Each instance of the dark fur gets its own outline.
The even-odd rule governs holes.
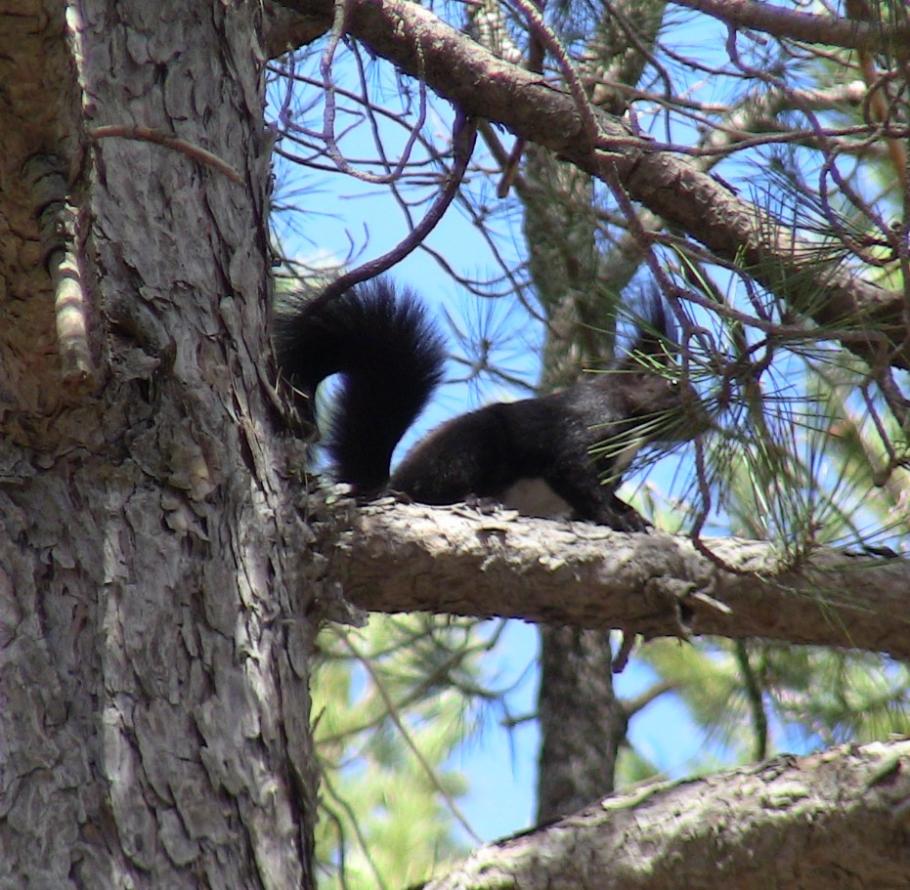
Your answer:
[[[350,483],[358,494],[373,495],[387,484],[392,451],[442,378],[446,352],[442,338],[425,316],[424,309],[412,292],[405,290],[398,295],[385,279],[374,279],[310,311],[305,300],[285,296],[277,303],[273,327],[275,347],[281,372],[312,404],[318,384],[327,377],[340,372],[344,380],[326,442],[337,480]]]
[[[357,494],[371,497],[387,487],[425,504],[449,504],[472,498],[489,498],[523,507],[512,499],[518,482],[540,480],[580,518],[622,529],[644,528],[643,519],[614,493],[627,462],[618,453],[646,441],[674,441],[692,437],[704,419],[685,421],[684,401],[692,410],[700,404],[693,390],[684,397],[678,385],[631,359],[615,371],[591,376],[561,392],[514,402],[494,404],[452,419],[429,434],[405,458],[389,479],[391,452],[442,377],[444,344],[410,291],[397,296],[390,282],[379,278],[311,311],[285,303],[276,314],[275,341],[280,367],[292,384],[310,398],[321,380],[334,373],[343,373],[344,382],[327,443],[336,478],[351,485]],[[642,335],[633,350],[661,363],[667,360],[658,336]],[[550,506],[526,510],[539,516],[551,513]],[[617,445],[595,455],[606,440]]]

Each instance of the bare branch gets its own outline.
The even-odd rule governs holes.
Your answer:
[[[389,510],[387,500],[351,511],[347,520],[338,510],[337,544],[331,570],[341,583],[346,597],[359,607],[389,613],[418,611],[484,617],[505,617],[594,628],[616,628],[650,637],[713,634],[734,638],[755,637],[883,652],[899,658],[910,658],[910,628],[907,621],[910,563],[901,559],[876,559],[820,548],[806,558],[798,571],[778,572],[778,559],[769,543],[731,538],[709,541],[713,553],[740,572],[726,572],[699,553],[689,539],[662,533],[623,534],[598,525],[521,518],[506,510],[486,517],[462,505],[435,508],[400,504]]]
[[[95,140],[111,138],[123,138],[151,142],[181,153],[195,161],[218,171],[237,184],[244,184],[244,179],[236,169],[222,158],[196,144],[191,143],[168,133],[150,127],[126,125],[106,125],[89,130],[88,135]]]
[[[347,21],[349,32],[406,72],[427,82],[437,93],[455,103],[464,113],[498,122],[517,135],[545,146],[606,182],[617,175],[631,199],[641,203],[670,223],[681,227],[721,257],[735,262],[766,287],[787,297],[795,311],[806,312],[820,324],[832,326],[849,321],[854,328],[861,317],[878,332],[870,334],[870,344],[851,342],[849,349],[880,365],[886,330],[892,341],[902,341],[903,302],[900,296],[857,278],[855,273],[820,256],[817,243],[805,242],[770,214],[744,200],[717,179],[700,171],[696,165],[667,151],[655,151],[647,138],[638,136],[613,117],[595,109],[601,137],[592,145],[574,98],[533,74],[499,59],[419,5],[401,0],[350,0]],[[286,0],[287,5],[314,15],[321,9],[328,22],[333,5],[326,0]],[[890,359],[900,367],[910,366],[906,347]],[[818,299],[819,287],[825,287],[825,300]]]
[[[866,886],[892,890],[910,885],[910,847],[906,844],[907,802],[910,797],[910,742],[904,741],[844,747],[802,758],[784,757],[699,780],[641,786],[609,797],[565,819],[476,851],[460,868],[423,886],[428,890],[474,887],[520,887],[524,890],[605,888],[682,890],[686,888],[735,887],[739,890],[764,890],[769,887],[798,887],[808,890]]]
[[[718,19],[732,27],[753,29],[784,38],[854,49],[864,48],[882,50],[910,42],[910,26],[903,24],[890,27],[795,11],[752,0],[673,0],[678,5],[702,12]]]
[[[463,180],[476,140],[476,126],[474,122],[466,120],[458,114],[453,129],[454,164],[441,190],[423,219],[409,233],[405,239],[384,255],[367,262],[333,280],[313,302],[313,307],[330,300],[357,284],[384,273],[411,253],[432,231],[439,222],[454,198]]]

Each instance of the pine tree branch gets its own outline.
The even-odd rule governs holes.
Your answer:
[[[882,24],[859,22],[844,18],[802,12],[751,0],[672,0],[678,5],[704,13],[718,19],[730,27],[750,29],[767,33],[779,38],[786,38],[811,43],[855,49],[885,50],[910,43],[910,27],[906,23],[890,27]]]
[[[714,553],[737,572],[727,572],[698,552],[688,538],[661,533],[626,534],[588,523],[523,518],[507,510],[485,516],[466,506],[438,507],[398,504],[391,509],[387,500],[361,507],[329,511],[325,527],[335,545],[327,569],[340,583],[344,596],[358,608],[387,613],[422,611],[482,617],[504,617],[593,628],[614,628],[647,637],[710,634],[736,639],[750,637],[882,652],[898,658],[910,658],[910,561],[874,558],[819,548],[802,561],[799,570],[780,570],[776,554],[768,543],[733,538],[705,540]]]
[[[519,887],[523,890],[607,888],[680,890],[735,887],[739,890],[793,887],[814,890],[863,886],[894,890],[910,885],[910,849],[906,842],[910,793],[910,742],[904,741],[844,747],[800,758],[788,756],[696,780],[640,786],[609,797],[553,824],[480,848],[456,870],[424,885],[424,890],[483,887]]]
[[[795,311],[807,314],[820,324],[838,330],[846,347],[877,367],[885,360],[900,367],[910,367],[910,346],[891,354],[892,344],[903,342],[903,301],[901,296],[864,281],[834,258],[830,259],[819,253],[818,243],[800,240],[788,225],[756,205],[743,200],[723,182],[699,170],[696,163],[632,131],[619,120],[593,107],[579,111],[577,98],[553,86],[538,75],[501,60],[421,6],[404,0],[346,0],[344,22],[347,32],[405,72],[420,79],[467,114],[501,124],[520,137],[545,146],[601,180],[619,185],[632,199],[688,233],[722,258],[735,262],[758,281],[787,300]],[[330,24],[334,5],[328,0],[284,0],[282,4]],[[593,140],[585,124],[594,113],[600,134]]]

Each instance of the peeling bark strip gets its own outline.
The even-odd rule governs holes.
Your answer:
[[[351,511],[349,530],[340,533],[331,568],[349,600],[361,608],[388,613],[417,611],[485,617],[505,617],[594,628],[618,628],[650,637],[715,634],[731,638],[758,637],[800,643],[854,648],[910,658],[910,628],[906,619],[906,593],[910,586],[910,565],[904,560],[874,560],[821,549],[797,570],[777,575],[777,557],[769,544],[739,539],[706,541],[726,564],[755,574],[741,575],[724,572],[696,551],[689,539],[662,533],[626,534],[591,524],[528,519],[505,511],[485,517],[464,506],[426,508],[418,505],[397,505],[392,511],[381,503]]]
[[[832,326],[847,322],[855,333],[859,316],[866,316],[871,330],[888,331],[896,343],[902,339],[902,297],[857,278],[820,256],[817,245],[793,238],[789,229],[678,154],[654,150],[649,141],[631,132],[619,120],[595,109],[601,133],[596,146],[585,132],[582,116],[572,96],[547,84],[540,76],[501,60],[421,6],[406,0],[347,0],[346,31],[405,72],[426,82],[434,91],[453,102],[464,113],[500,123],[516,135],[546,147],[604,181],[616,178],[631,197],[670,223],[678,225],[721,257],[745,266],[757,281],[786,297],[796,311],[803,311],[821,324]],[[301,12],[311,21],[321,16],[329,28],[334,4],[328,0],[280,0],[283,5]],[[876,346],[852,340],[844,346],[872,361]],[[910,355],[905,347],[893,362],[901,367],[910,367]],[[826,299],[818,300],[818,286],[823,282],[827,288]]]
[[[475,887],[519,887],[523,890],[638,890],[685,890],[726,887],[738,890],[863,888],[902,890],[910,885],[910,844],[906,843],[910,820],[910,740],[887,744],[875,743],[859,748],[847,746],[802,758],[786,757],[697,780],[638,787],[612,796],[554,824],[478,850],[458,869],[425,885],[424,890]]]

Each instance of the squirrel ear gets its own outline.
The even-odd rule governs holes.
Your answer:
[[[665,366],[672,364],[677,344],[675,326],[667,312],[664,302],[659,292],[655,288],[643,300],[643,312],[637,319],[637,329],[636,338],[619,366],[624,370],[642,369],[649,364],[658,364]]]

